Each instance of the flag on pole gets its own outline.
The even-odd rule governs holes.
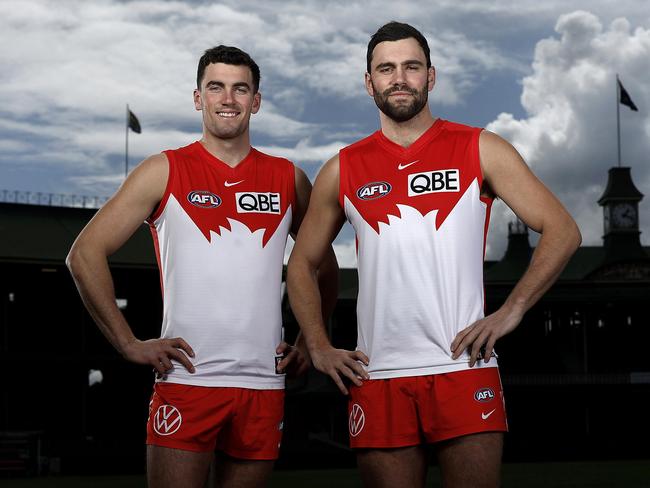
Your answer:
[[[627,106],[633,111],[638,111],[637,107],[632,100],[630,96],[623,86],[619,79],[618,81],[620,92],[620,96],[619,100],[620,104],[626,105]]]
[[[132,129],[135,133],[141,133],[141,127],[139,121],[133,112],[129,109],[128,110],[128,128]]]

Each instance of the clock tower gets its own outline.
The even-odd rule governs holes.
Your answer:
[[[645,260],[647,256],[640,242],[638,204],[644,196],[635,186],[632,180],[629,167],[611,167],[609,171],[607,186],[598,203],[603,207],[604,217],[604,235],[605,261],[611,263],[617,261],[627,261],[640,259]]]

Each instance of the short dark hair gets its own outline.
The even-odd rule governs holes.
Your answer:
[[[254,89],[255,94],[259,90],[260,78],[260,71],[259,67],[251,57],[245,52],[238,48],[230,46],[219,45],[205,51],[199,61],[197,73],[197,88],[200,89],[205,70],[208,65],[214,63],[221,63],[233,65],[239,65],[248,66],[252,73]]]
[[[380,43],[386,41],[396,41],[409,38],[414,38],[420,45],[425,55],[427,63],[427,68],[431,67],[430,50],[426,39],[421,32],[409,24],[391,21],[378,29],[376,33],[372,35],[367,48],[367,72],[371,73],[371,64],[374,48]]]

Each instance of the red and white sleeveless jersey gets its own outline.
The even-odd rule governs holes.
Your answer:
[[[340,151],[340,204],[356,232],[359,280],[358,311],[358,349],[366,353],[370,360],[368,370],[372,379],[424,375],[469,369],[467,352],[454,361],[449,347],[458,332],[484,315],[483,263],[491,200],[480,196],[482,181],[478,145],[481,130],[438,119],[412,146],[404,148],[386,138],[380,131]],[[486,366],[497,366],[493,358]]]
[[[149,220],[160,270],[164,305],[161,337],[182,337],[191,345],[197,357],[191,359],[197,371],[192,375],[177,361],[165,380],[169,382],[202,386],[228,386],[258,389],[284,389],[284,376],[275,373],[275,350],[281,339],[281,288],[284,250],[295,204],[295,176],[293,164],[289,160],[268,156],[254,149],[234,169],[209,153],[199,141],[188,146],[165,152],[169,162],[169,176],[165,194],[158,208]]]

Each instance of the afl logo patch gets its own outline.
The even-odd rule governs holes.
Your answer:
[[[220,197],[208,191],[203,190],[199,191],[193,191],[188,194],[187,198],[190,203],[198,207],[205,208],[214,208],[220,206],[222,201]]]
[[[354,404],[351,409],[349,417],[349,432],[352,437],[356,437],[363,429],[365,424],[365,414],[362,408],[359,404]]]
[[[391,191],[392,187],[389,183],[385,182],[374,182],[366,184],[357,190],[357,197],[363,200],[372,200],[380,198],[385,196]]]
[[[182,421],[181,415],[177,408],[171,405],[161,405],[157,410],[153,420],[153,427],[156,433],[162,436],[165,436],[173,434],[180,428]]]
[[[484,403],[488,402],[494,399],[495,397],[493,390],[490,388],[481,388],[474,393],[474,399],[479,402]]]

